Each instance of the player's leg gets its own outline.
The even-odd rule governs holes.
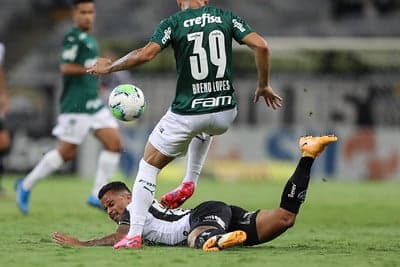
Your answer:
[[[3,118],[0,118],[0,196],[3,194],[5,194],[5,192],[2,186],[2,182],[4,170],[3,161],[3,156],[5,155],[9,148],[10,144],[10,140],[9,133],[4,127],[4,123]]]
[[[97,197],[98,192],[103,186],[109,182],[113,174],[116,170],[118,166],[120,158],[120,154],[122,150],[121,140],[118,128],[103,128],[95,130],[94,134],[98,140],[102,143],[104,150],[101,151],[98,160],[95,181],[91,194],[87,199],[87,203],[92,206],[100,209],[104,209],[103,208],[100,201]]]
[[[212,137],[207,134],[203,133],[198,135],[193,138],[189,145],[188,152],[188,159],[186,173],[183,182],[193,182],[196,187],[198,179],[207,156],[212,141]]]
[[[174,158],[185,154],[190,141],[192,139],[193,125],[187,121],[186,117],[168,111],[154,128],[145,147],[143,159],[140,162],[138,172],[134,184],[132,192],[133,197],[132,202],[128,207],[131,215],[131,221],[129,233],[124,239],[114,245],[114,248],[123,248],[121,247],[138,248],[141,246],[141,236],[146,217],[147,212],[154,198],[156,187],[156,178],[161,169],[171,162]]]
[[[93,114],[88,116],[90,119],[90,126],[94,131],[94,136],[101,142],[103,149],[100,153],[98,159],[97,168],[94,185],[91,193],[87,199],[87,203],[91,206],[96,208],[103,209],[100,201],[97,197],[97,195],[102,186],[108,183],[118,166],[122,149],[121,139],[117,120],[115,119],[107,108],[104,107]]]
[[[189,151],[186,175],[183,182],[179,187],[163,196],[160,201],[165,206],[171,208],[176,208],[183,204],[193,193],[199,176],[209,150],[212,139],[211,136],[220,135],[226,132],[238,113],[236,109],[229,110],[208,114],[188,116],[182,116],[185,121],[186,119],[186,125],[192,125],[192,133],[195,133],[189,145]]]
[[[243,231],[238,231],[226,232],[230,224],[232,216],[231,207],[222,202],[216,201],[208,201],[202,203],[191,211],[190,220],[191,231],[188,237],[188,246],[192,248],[201,248],[205,251],[218,251],[233,246],[242,244],[246,239],[246,233]]]
[[[19,208],[24,214],[27,214],[29,210],[28,208],[29,198],[33,187],[40,179],[44,178],[60,168],[65,162],[74,159],[76,155],[78,146],[83,140],[88,133],[90,124],[89,125],[87,115],[75,114],[61,114],[58,118],[58,122],[52,133],[59,139],[58,147],[46,153],[40,161],[28,175],[23,179],[17,181],[16,186],[16,201]]]
[[[132,195],[133,198],[131,203],[127,207],[130,213],[130,228],[127,236],[115,244],[113,248],[118,249],[123,247],[132,248],[140,248],[142,243],[141,238],[146,218],[147,212],[154,198],[156,187],[156,178],[161,169],[174,159],[174,157],[166,156],[158,150],[150,143],[148,142],[145,147],[144,156],[140,161],[137,175],[134,183]]]
[[[16,186],[17,200],[17,204],[20,210],[26,215],[29,211],[28,205],[31,191],[34,185],[40,180],[46,177],[52,173],[60,168],[65,162],[70,160],[74,158],[76,154],[77,150],[77,145],[62,141],[60,141],[57,149],[54,149],[46,153],[39,162],[29,174],[23,179],[17,181]]]
[[[161,197],[160,202],[163,206],[171,208],[176,208],[182,205],[185,201],[191,197],[194,192],[197,182],[198,178],[200,174],[208,153],[211,144],[212,138],[210,135],[202,133],[193,138],[189,145],[188,152],[188,157],[187,161],[186,174],[181,185],[172,191],[167,193]]]
[[[285,186],[281,198],[280,208],[273,210],[263,210],[258,213],[256,219],[256,226],[259,243],[270,241],[280,235],[293,225],[297,214],[301,205],[305,200],[307,189],[309,184],[311,168],[316,157],[321,154],[326,146],[331,143],[337,141],[336,136],[327,136],[315,137],[309,136],[300,138],[299,145],[302,155],[302,156],[293,174]]]

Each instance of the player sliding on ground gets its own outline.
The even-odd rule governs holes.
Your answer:
[[[300,207],[305,199],[310,177],[310,172],[315,158],[321,154],[327,145],[338,140],[335,135],[315,137],[310,136],[300,137],[299,146],[302,156],[293,174],[284,187],[279,208],[270,210],[259,210],[249,212],[241,207],[233,206],[217,201],[207,201],[190,210],[178,209],[166,209],[154,200],[146,216],[146,221],[144,225],[143,238],[146,243],[154,244],[175,245],[187,244],[190,248],[201,248],[205,251],[218,251],[222,249],[237,245],[251,246],[267,242],[277,237],[293,226]],[[111,219],[119,224],[116,232],[101,238],[85,241],[81,241],[76,238],[60,233],[53,233],[52,238],[57,244],[69,246],[96,246],[105,245],[112,246],[127,234],[129,230],[130,216],[127,206],[131,202],[132,194],[123,182],[113,182],[104,186],[100,191],[98,196]]]

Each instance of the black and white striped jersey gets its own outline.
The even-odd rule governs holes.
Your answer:
[[[155,200],[154,200],[148,211],[142,237],[148,243],[170,245],[180,245],[186,241],[190,229],[189,218],[191,210],[189,209],[169,209],[165,208]],[[126,210],[122,218],[117,224],[130,224],[130,215],[128,210]]]

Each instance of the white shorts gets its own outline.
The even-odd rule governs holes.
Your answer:
[[[99,129],[110,128],[118,128],[118,124],[116,120],[108,109],[105,107],[93,114],[77,113],[66,113],[58,115],[58,120],[57,125],[53,129],[52,134],[61,140],[69,143],[78,145],[82,143],[88,133],[91,129],[95,130]]]
[[[235,107],[234,109],[213,113],[198,115],[181,115],[174,113],[169,110],[166,113],[155,127],[149,137],[149,142],[158,150],[163,154],[170,157],[176,157],[185,155],[189,144],[193,137],[198,136],[202,138],[206,135],[220,135],[227,131],[227,130],[237,115],[237,110]]]

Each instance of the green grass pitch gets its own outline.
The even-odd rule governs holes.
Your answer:
[[[295,226],[276,240],[256,247],[247,248],[243,247],[229,249],[218,253],[207,253],[186,248],[162,247],[145,247],[139,250],[114,250],[108,247],[75,248],[58,246],[51,241],[50,234],[55,231],[68,233],[86,239],[97,237],[112,232],[116,226],[105,214],[86,205],[85,201],[91,187],[91,182],[74,177],[57,177],[42,181],[34,189],[31,198],[31,212],[29,216],[22,216],[17,209],[14,201],[13,178],[7,178],[4,182],[9,197],[0,199],[0,266],[28,266],[53,267],[74,266],[78,267],[91,266],[150,266],[154,267],[177,266],[297,266],[353,266],[400,266],[400,222],[399,183],[378,183],[312,182],[309,189],[307,199],[300,212]],[[194,196],[184,206],[191,207],[203,200],[216,199],[239,205],[249,209],[278,207],[281,192],[284,182],[239,182],[231,183],[201,180]],[[167,182],[159,181],[157,196],[176,186],[178,182]],[[132,182],[128,181],[129,188]]]

